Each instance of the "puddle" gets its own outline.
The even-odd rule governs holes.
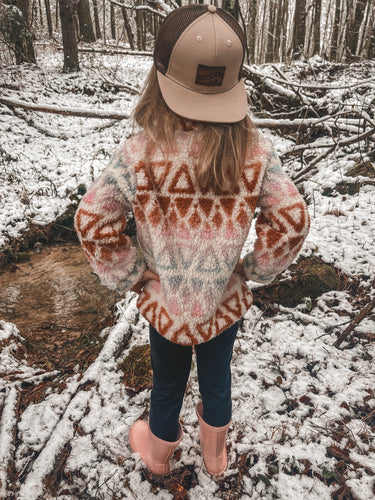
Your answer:
[[[93,274],[81,248],[78,244],[68,243],[59,246],[43,247],[41,253],[32,253],[30,262],[18,264],[15,272],[6,271],[0,274],[0,318],[15,323],[21,332],[52,325],[61,329],[67,328],[84,331],[95,324],[99,325],[111,312],[113,306],[120,297],[100,284],[98,278]]]

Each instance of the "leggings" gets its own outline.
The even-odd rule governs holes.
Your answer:
[[[159,438],[166,441],[174,441],[178,439],[179,429],[179,416],[190,371],[192,358],[192,346],[185,346],[170,342],[163,337],[150,325],[151,360],[153,372],[153,386],[151,394],[151,406],[149,416],[149,423],[152,433]],[[195,346],[199,386],[203,405],[203,418],[206,423],[212,426],[219,427],[228,424],[231,418],[232,409],[231,394],[231,375],[230,364],[232,356],[234,342],[241,322],[237,322],[210,341]]]

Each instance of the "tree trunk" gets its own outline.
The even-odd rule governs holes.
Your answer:
[[[230,13],[237,21],[239,20],[240,10],[240,8],[238,0],[223,0],[222,4],[222,8],[226,11]]]
[[[255,62],[255,55],[256,33],[255,27],[256,25],[257,4],[257,0],[249,0],[249,9],[248,32],[249,57],[250,62],[253,63]]]
[[[64,61],[63,72],[72,72],[79,71],[78,49],[77,46],[76,33],[74,23],[75,4],[74,0],[60,0],[60,12],[62,36],[63,41]]]
[[[128,17],[125,7],[122,7],[122,12],[124,23],[125,28],[127,35],[128,40],[130,48],[133,50],[135,49],[134,41],[134,37],[132,32]]]
[[[6,27],[6,33],[4,32],[5,41],[10,48],[14,51],[17,65],[24,62],[31,63],[36,63],[35,54],[33,46],[33,42],[32,35],[29,28],[29,4],[28,0],[16,0],[16,2],[8,3],[18,8],[13,10],[10,6],[4,12],[3,22]]]
[[[356,0],[356,3],[352,0],[350,4],[351,9],[350,13],[349,22],[347,30],[347,48],[349,57],[354,57],[357,53],[357,47],[359,36],[361,24],[364,16],[366,4],[366,0]]]
[[[46,13],[47,23],[48,27],[48,31],[49,37],[52,37],[53,35],[53,30],[52,21],[50,4],[50,0],[44,0]]]
[[[59,6],[60,0],[56,0],[56,10],[55,12],[56,30],[58,30],[59,22],[59,18],[60,4]]]
[[[375,59],[375,0],[371,0],[371,4],[368,5],[368,19],[367,24],[365,28],[364,39],[362,52],[362,56],[370,60]]]
[[[106,43],[106,4],[105,0],[103,0],[102,14],[103,18],[102,20],[103,36],[103,41],[105,45]]]
[[[94,19],[95,28],[96,38],[99,39],[100,39],[102,35],[101,36],[100,24],[99,20],[98,7],[97,0],[93,0]]]
[[[116,31],[115,16],[115,12],[114,5],[112,2],[110,5],[110,20],[111,32],[111,36],[113,40],[116,40]]]
[[[79,0],[77,4],[77,12],[78,16],[79,24],[80,35],[83,41],[86,42],[91,43],[95,41],[95,36],[93,28],[88,0]]]
[[[321,15],[321,4],[322,0],[315,0],[314,5],[314,14],[313,21],[314,29],[313,33],[314,33],[313,55],[316,54],[320,54],[320,39],[321,35],[320,31]]]
[[[294,19],[293,34],[293,41],[292,46],[293,54],[293,58],[297,59],[304,55],[305,36],[306,20],[306,0],[297,0],[296,2]]]
[[[335,8],[334,21],[331,41],[330,52],[330,60],[333,61],[337,61],[338,59],[338,38],[340,18],[341,18],[340,0],[335,0]]]
[[[268,5],[268,24],[266,44],[267,44],[266,55],[265,62],[274,62],[274,48],[275,26],[275,10],[276,6],[275,4],[275,0],[269,0]]]
[[[137,44],[138,50],[143,51],[145,50],[144,35],[144,13],[138,10],[137,9],[135,16],[136,25],[137,39]],[[139,1],[137,1],[137,6],[143,4]]]

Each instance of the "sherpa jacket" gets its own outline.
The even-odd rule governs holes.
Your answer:
[[[147,282],[138,299],[137,305],[141,313],[161,335],[172,342],[189,345],[208,341],[240,319],[252,304],[252,295],[243,276],[233,271],[249,232],[255,209],[259,207],[256,228],[257,237],[252,251],[243,258],[246,279],[261,283],[269,283],[294,260],[301,248],[309,227],[309,218],[306,205],[296,187],[284,172],[270,142],[261,137],[256,150],[252,151],[244,168],[240,184],[235,194],[219,196],[199,188],[196,179],[195,167],[197,158],[193,132],[181,130],[177,132],[175,148],[166,160],[156,149],[147,168],[144,159],[147,140],[145,131],[133,136],[118,150],[110,164],[82,198],[75,217],[75,227],[85,253],[95,272],[104,284],[124,293],[140,280],[143,272],[148,269],[159,275],[160,283],[153,280]],[[130,213],[135,217],[137,237],[133,239],[123,233]]]

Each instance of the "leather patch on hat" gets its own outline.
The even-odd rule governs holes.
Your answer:
[[[199,64],[197,70],[196,78],[195,83],[199,85],[210,86],[220,86],[222,85],[226,68],[225,66],[207,66]]]

